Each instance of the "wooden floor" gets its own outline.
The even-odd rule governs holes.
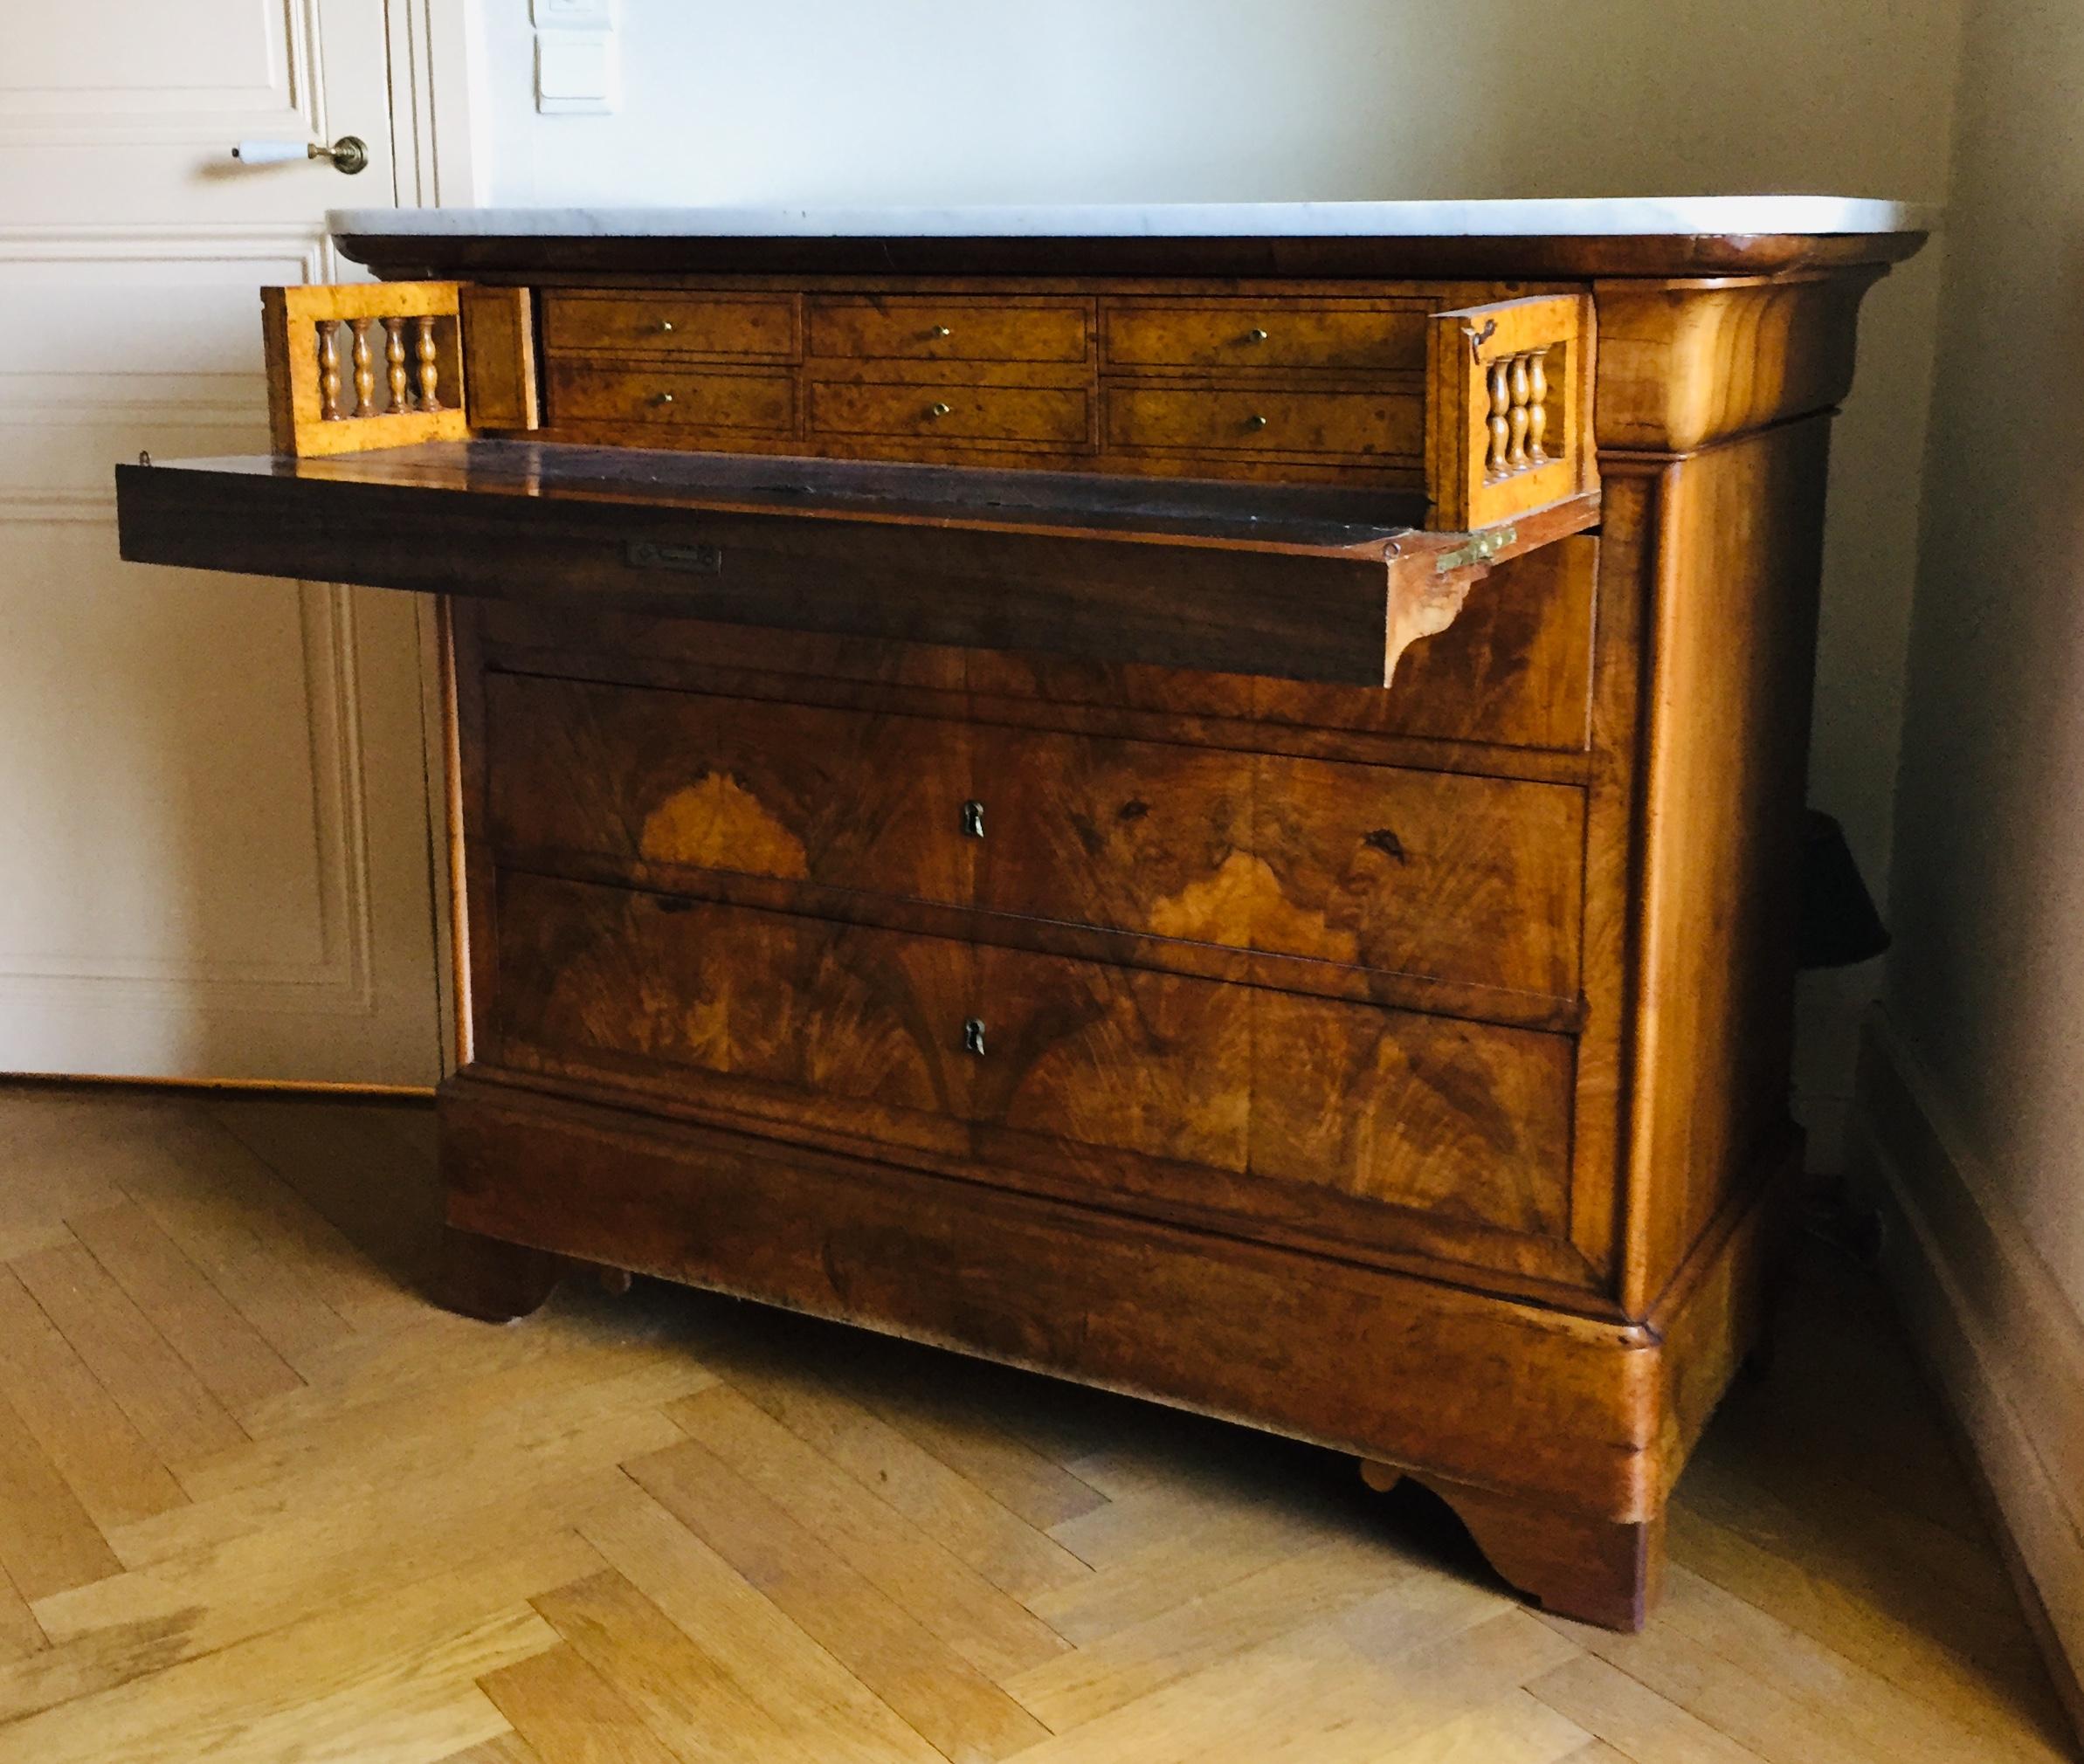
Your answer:
[[[1729,1402],[1680,1491],[1667,1601],[1646,1636],[1622,1638],[1529,1613],[1492,1581],[1445,1512],[1418,1493],[1370,1496],[1346,1462],[1287,1443],[827,1326],[642,1282],[625,1297],[569,1290],[532,1322],[495,1329],[436,1312],[417,1292],[434,1220],[430,1114],[414,1106],[13,1087],[0,1090],[0,1753],[8,1764],[468,1761],[468,1764],[864,1764],[938,1759],[1281,1764],[1961,1764],[2070,1758],[2060,1719],[2000,1568],[1899,1342],[1858,1275],[1824,1256],[1802,1273],[1778,1368]]]

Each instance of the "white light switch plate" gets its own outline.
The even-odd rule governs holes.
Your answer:
[[[540,114],[607,114],[614,109],[618,96],[618,65],[613,38],[606,34],[556,31],[541,34],[536,38],[536,108]]]
[[[558,29],[604,31],[613,29],[613,0],[532,0],[531,18],[536,30]]]

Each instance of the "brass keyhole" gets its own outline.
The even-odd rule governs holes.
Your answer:
[[[965,837],[980,839],[984,837],[984,810],[981,801],[966,801],[962,806],[961,817],[962,831]]]
[[[964,1051],[981,1058],[985,1053],[985,1024],[981,1018],[972,1017],[965,1020],[963,1032]]]

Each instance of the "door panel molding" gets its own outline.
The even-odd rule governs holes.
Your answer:
[[[36,66],[15,44],[17,79],[0,83],[0,146],[55,144],[86,139],[139,143],[218,140],[228,122],[265,129],[320,128],[323,121],[319,0],[245,0],[245,10],[259,14],[267,35],[256,81],[187,85],[141,79],[125,83],[33,84]],[[199,0],[152,9],[168,30],[200,43],[210,21],[195,17]],[[135,9],[123,8],[135,30]]]
[[[111,465],[118,459],[252,451],[267,433],[257,287],[339,277],[321,210],[345,195],[327,169],[236,167],[228,149],[243,134],[328,137],[329,110],[373,148],[355,200],[394,200],[392,89],[403,54],[431,152],[434,75],[452,69],[398,31],[394,10],[424,33],[461,18],[445,0],[199,0],[139,17],[128,38],[100,29],[121,0],[74,0],[0,70],[0,612],[15,648],[0,679],[0,720],[15,699],[12,788],[0,795],[0,844],[12,844],[17,898],[0,910],[0,1070],[210,1080],[423,1085],[438,1075],[440,1047],[417,610],[402,597],[323,582],[226,584],[116,564]],[[440,90],[445,124],[468,121],[460,79]]]

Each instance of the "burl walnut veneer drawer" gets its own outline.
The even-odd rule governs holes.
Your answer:
[[[1142,1200],[1209,1216],[1273,1217],[1354,1243],[1397,1244],[1393,1209],[1515,1237],[1554,1238],[1565,1230],[1572,1050],[1568,1037],[521,873],[499,877],[495,1060],[516,1070],[606,1079],[783,1125],[894,1140],[949,1157],[989,1159],[989,1180],[1056,1188],[1114,1203]]]
[[[1102,360],[1110,367],[1197,367],[1310,369],[1370,372],[1419,372],[1425,367],[1427,317],[1422,311],[1351,302],[1314,304],[1243,301],[1160,303],[1109,300],[1101,306]]]
[[[728,295],[702,293],[613,294],[550,291],[544,295],[543,340],[548,355],[592,353],[627,355],[637,354],[788,361],[797,354],[796,302],[793,296]]]
[[[1081,362],[1088,359],[1092,311],[1086,301],[1033,305],[1009,300],[986,302],[932,298],[812,297],[809,303],[809,354],[818,357],[933,361]]]
[[[1577,788],[495,673],[486,680],[492,836],[497,849],[533,866],[555,867],[562,853],[604,860],[667,886],[677,868],[758,875],[1566,999],[1577,994],[1584,796]]]
[[[549,365],[549,412],[554,423],[645,424],[785,436],[794,431],[795,390],[788,371],[697,369],[666,364],[635,366],[554,360]]]
[[[1424,399],[1415,392],[1313,391],[1252,387],[1205,388],[1111,384],[1103,390],[1106,443],[1122,449],[1197,451],[1239,450],[1272,454],[1321,454],[1357,458],[1384,456],[1416,458],[1424,451]]]
[[[1041,388],[815,381],[808,387],[808,431],[812,435],[891,437],[1039,443],[1080,448],[1090,442],[1088,394],[1080,388]]]

